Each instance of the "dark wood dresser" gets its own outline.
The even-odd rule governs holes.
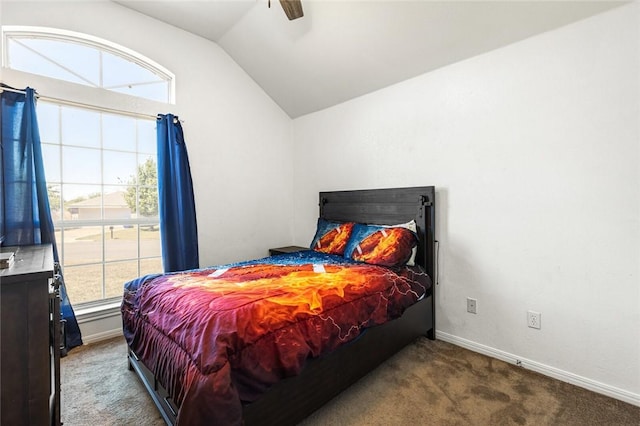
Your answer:
[[[2,247],[1,252],[15,251],[15,260],[9,268],[0,269],[0,327],[1,331],[0,348],[0,425],[60,425],[60,309],[59,294],[54,281],[54,266],[52,248],[50,244],[42,245],[14,247]]]

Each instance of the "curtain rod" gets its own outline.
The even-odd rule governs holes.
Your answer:
[[[104,107],[68,100],[52,97],[42,96],[36,92],[35,97],[45,101],[54,102],[69,106],[80,107],[97,111],[117,114],[121,115],[125,115],[136,118],[155,119],[159,118],[159,114],[155,115],[131,112]],[[7,87],[0,87],[0,93],[5,91],[22,94],[26,94],[26,90],[20,90]],[[181,123],[185,122],[181,119],[179,119]]]

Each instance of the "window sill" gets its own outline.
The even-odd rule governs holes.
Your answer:
[[[97,305],[82,307],[78,308],[75,312],[77,321],[79,324],[90,321],[93,321],[104,318],[112,317],[120,314],[121,301],[115,301]]]

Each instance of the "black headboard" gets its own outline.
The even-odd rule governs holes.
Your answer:
[[[370,224],[385,225],[393,225],[415,220],[417,224],[417,230],[420,241],[416,258],[416,263],[425,269],[435,284],[435,190],[433,186],[420,187],[362,190],[325,192],[320,192],[319,196],[320,206],[320,217],[330,220],[343,222],[350,221]]]

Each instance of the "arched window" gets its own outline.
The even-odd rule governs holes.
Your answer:
[[[120,303],[124,282],[145,274],[162,271],[161,248],[159,233],[155,118],[159,102],[168,103],[173,100],[174,77],[167,69],[127,48],[87,35],[45,28],[2,27],[3,65],[16,80],[36,88],[38,92],[37,112],[50,202],[56,233],[56,238],[71,302],[77,307]],[[131,110],[130,96],[136,96],[135,111]]]
[[[174,76],[168,70],[151,60],[129,49],[95,37],[56,29],[32,27],[7,27],[3,28],[3,36],[5,56],[3,61],[6,68],[22,71],[93,87],[114,91],[165,103],[173,103]]]

